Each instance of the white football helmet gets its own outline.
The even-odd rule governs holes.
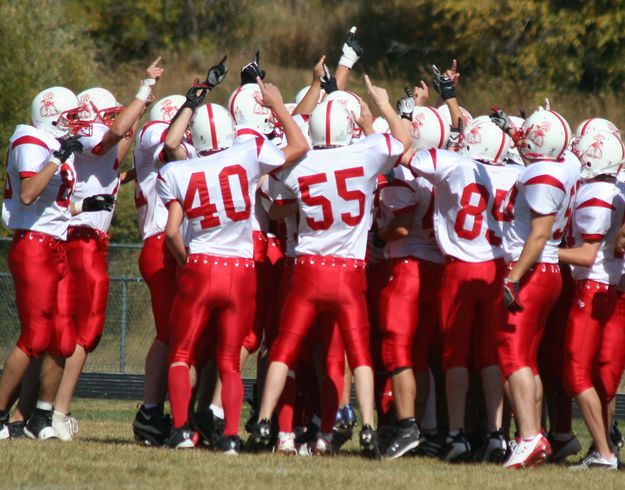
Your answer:
[[[432,148],[445,148],[449,139],[450,131],[450,127],[444,120],[436,108],[430,107],[415,107],[413,114],[411,133],[413,149],[417,151],[426,150]]]
[[[578,139],[580,139],[585,135],[590,133],[599,131],[604,132],[606,131],[611,133],[620,138],[621,136],[619,129],[611,122],[609,120],[601,118],[589,118],[579,124],[576,130],[575,137]]]
[[[261,96],[260,87],[256,84],[246,84],[236,89],[230,97],[228,103],[228,108],[237,125],[249,125],[263,134],[269,135],[273,132],[275,125],[275,118],[270,109],[262,106],[256,99]]]
[[[344,106],[352,121],[353,125],[353,137],[358,139],[361,135],[361,130],[354,120],[352,114],[355,114],[356,118],[359,118],[361,113],[360,97],[354,93],[349,91],[334,91],[325,97],[324,101],[335,101]]]
[[[79,116],[80,109],[78,99],[72,91],[63,87],[52,87],[42,91],[35,96],[31,105],[31,119],[34,126],[41,130],[45,131],[58,139],[67,136],[70,132],[75,134],[79,132],[84,132],[91,126],[87,123],[81,122]]]
[[[299,90],[295,97],[295,104],[298,105],[304,97],[310,88],[310,85]],[[321,88],[317,104],[321,103],[322,100],[325,95],[325,91]]]
[[[437,108],[439,113],[449,127],[453,126],[452,125],[451,117],[449,109],[447,105],[443,104]],[[473,120],[473,116],[464,108],[460,106],[460,110],[462,115],[464,128],[468,127],[468,126]]]
[[[567,122],[561,115],[554,111],[550,110],[538,110],[526,119],[522,127],[523,135],[523,140],[518,148],[521,155],[528,160],[559,160],[571,141],[571,131]]]
[[[504,165],[510,149],[512,145],[512,139],[507,135],[497,126],[489,120],[474,120],[464,131],[464,142],[463,153],[472,159],[497,165]]]
[[[80,118],[85,121],[100,122],[110,127],[114,119],[124,108],[118,102],[112,93],[103,88],[96,87],[85,90],[77,95],[81,107]]]
[[[583,135],[577,144],[574,152],[581,162],[581,178],[588,179],[601,175],[611,175],[616,176],[625,159],[625,148],[620,138],[611,132],[605,131],[595,131]]]
[[[353,136],[353,122],[351,117],[344,105],[334,100],[326,100],[314,109],[309,121],[309,126],[311,141],[313,148],[319,147],[346,146],[350,144]]]
[[[373,119],[373,128],[376,133],[389,134],[391,133],[389,125],[385,118],[378,116]]]
[[[186,101],[186,97],[181,95],[170,95],[163,98],[153,104],[149,114],[150,121],[161,121],[169,123],[173,118],[181,107]]]
[[[199,107],[194,114],[190,126],[191,139],[195,148],[199,154],[216,151],[231,147],[233,143],[235,135],[235,131],[234,120],[228,111],[223,107],[217,104],[209,103]]]

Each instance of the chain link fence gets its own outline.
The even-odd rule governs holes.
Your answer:
[[[143,374],[145,357],[155,335],[155,331],[148,288],[139,273],[138,260],[142,244],[116,244],[110,243],[108,267],[110,278],[110,285],[105,326],[101,340],[96,350],[88,356],[84,372],[126,374]],[[0,238],[0,359],[5,359],[19,337],[20,328],[16,307],[13,281],[8,271],[7,260],[10,239]],[[255,377],[255,359],[249,359],[243,374],[248,377]]]

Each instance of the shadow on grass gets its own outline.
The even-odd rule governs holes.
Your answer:
[[[118,446],[121,445],[125,446],[148,447],[146,446],[142,446],[134,441],[127,438],[109,437],[104,438],[92,437],[80,438],[80,442],[103,444],[114,445]]]

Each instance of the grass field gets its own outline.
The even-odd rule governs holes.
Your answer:
[[[571,472],[563,466],[551,465],[524,471],[512,471],[489,465],[449,465],[427,459],[405,458],[394,461],[374,462],[362,459],[356,454],[357,446],[353,442],[347,445],[347,455],[330,458],[301,458],[272,455],[242,455],[230,457],[203,450],[178,451],[139,447],[133,442],[130,426],[137,404],[131,401],[99,401],[82,399],[75,402],[73,412],[80,424],[80,431],[73,442],[65,443],[58,441],[40,442],[27,440],[3,441],[0,445],[2,468],[0,475],[0,488],[151,488],[215,488],[224,489],[245,488],[251,490],[259,488],[320,489],[349,488],[386,490],[408,488],[460,488],[485,490],[499,488],[582,488],[625,489],[625,473],[592,471],[583,474]],[[585,431],[577,420],[577,434],[584,438],[584,452],[589,442]]]

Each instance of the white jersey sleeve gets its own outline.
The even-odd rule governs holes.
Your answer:
[[[60,148],[59,142],[47,133],[28,125],[19,125],[9,140],[7,167],[7,173],[2,211],[2,221],[9,229],[16,230],[22,229],[36,231],[47,234],[59,239],[66,239],[67,230],[71,217],[69,209],[71,196],[76,179],[72,156],[56,170],[55,174],[38,198],[27,207],[20,200],[22,179],[33,177],[47,166],[54,151]]]
[[[432,149],[416,152],[411,159],[410,164],[410,168],[415,174],[423,177],[435,185],[448,178],[459,163],[463,158],[456,153],[432,148]]]
[[[616,236],[621,226],[625,204],[624,197],[625,185],[619,182],[615,184],[607,182],[592,182],[581,185],[577,196],[572,221],[572,231],[575,247],[581,246],[585,241],[601,241],[601,245],[592,267],[585,267],[576,265],[572,266],[572,275],[575,280],[589,279],[606,284],[615,284],[619,282],[623,267],[623,257],[615,253],[615,244]]]

